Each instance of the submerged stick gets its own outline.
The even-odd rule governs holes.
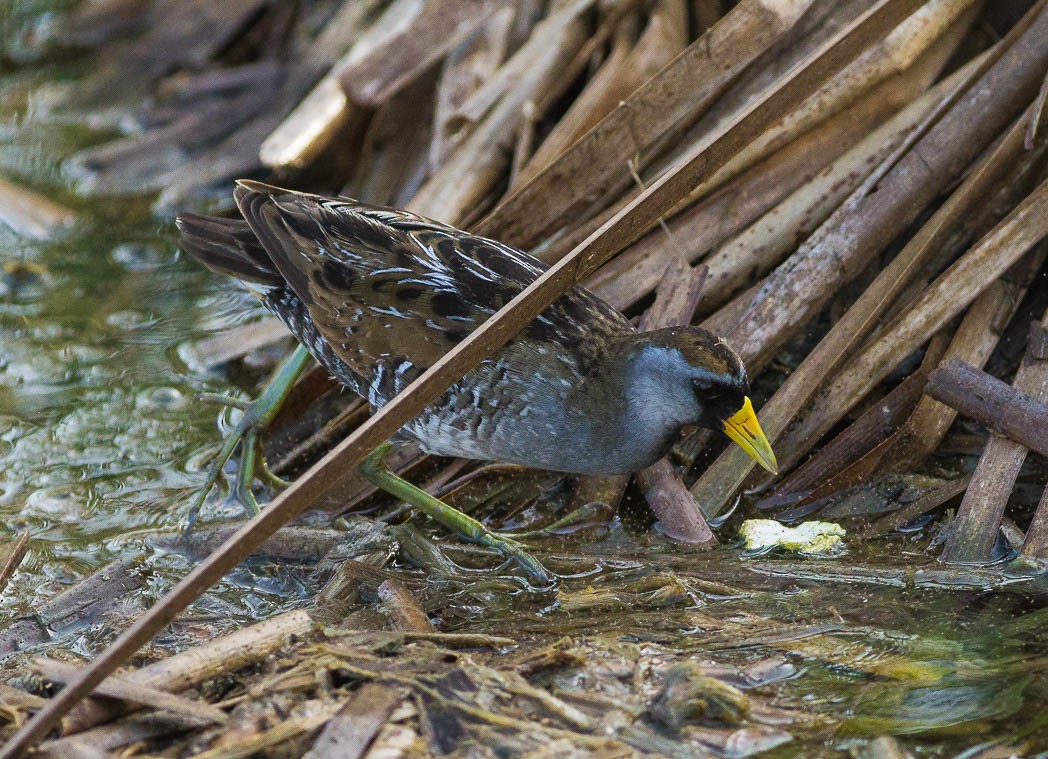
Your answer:
[[[921,0],[882,0],[788,75],[782,83],[688,156],[687,160],[652,184],[640,197],[524,290],[406,388],[246,524],[213,555],[195,567],[165,597],[132,624],[75,679],[19,730],[0,751],[1,759],[18,758],[56,727],[64,715],[190,604],[240,562],[278,528],[314,504],[336,481],[481,361],[504,344],[573,285],[638,236],[641,231],[664,214],[695,185],[725,163],[764,130],[784,116],[791,105],[806,97],[874,40],[881,37],[918,6]]]
[[[54,236],[56,232],[73,224],[75,216],[72,211],[39,194],[0,178],[0,222],[8,226],[18,233],[39,240],[45,240]]]
[[[24,558],[28,548],[30,534],[26,532],[20,532],[11,540],[7,540],[0,550],[0,593],[5,588],[12,575]]]
[[[922,496],[915,501],[861,528],[858,532],[859,537],[866,539],[888,533],[922,515],[940,507],[945,503],[965,492],[970,482],[970,476],[964,475],[941,486]]]
[[[403,583],[391,577],[380,584],[377,591],[381,604],[381,609],[389,616],[394,627],[398,631],[422,633],[435,631],[435,627],[416,597]]]

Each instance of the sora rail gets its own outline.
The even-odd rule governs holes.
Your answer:
[[[336,379],[367,400],[378,409],[539,276],[548,267],[522,251],[404,211],[368,205],[346,198],[305,194],[251,181],[239,181],[234,196],[244,220],[183,214],[178,220],[183,248],[214,271],[240,279]],[[465,376],[397,434],[431,454],[496,461],[571,473],[628,473],[647,467],[666,453],[685,425],[698,425],[723,431],[767,470],[776,471],[775,457],[753,411],[745,367],[723,339],[694,326],[639,333],[621,313],[581,287],[575,287],[553,304],[507,345]]]

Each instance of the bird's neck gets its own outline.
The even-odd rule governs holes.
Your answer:
[[[673,348],[649,344],[639,340],[633,349],[627,353],[626,368],[624,375],[624,394],[629,416],[645,425],[677,430],[684,425],[695,423],[699,419],[700,411],[692,386],[687,363],[679,351]]]
[[[596,380],[600,387],[579,388],[593,426],[592,432],[595,439],[604,441],[613,449],[632,450],[630,454],[644,460],[644,467],[661,457],[683,427],[698,420],[699,408],[686,373],[686,365],[678,350],[652,344],[641,335],[631,335],[620,343],[610,346],[607,359]]]

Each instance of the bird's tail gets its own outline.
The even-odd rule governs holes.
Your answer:
[[[253,291],[284,285],[284,279],[277,270],[269,256],[247,223],[242,220],[183,213],[175,219],[181,235],[180,245],[183,250],[192,255],[213,271],[239,279]]]

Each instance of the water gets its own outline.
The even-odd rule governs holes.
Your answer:
[[[0,604],[4,618],[26,614],[74,580],[119,558],[142,560],[157,574],[149,593],[157,593],[184,572],[184,559],[152,547],[145,538],[155,532],[176,530],[190,499],[204,479],[202,469],[218,440],[215,408],[193,401],[198,392],[230,392],[224,376],[191,369],[179,358],[181,346],[243,320],[243,296],[178,254],[173,220],[153,218],[150,197],[78,198],[61,160],[76,149],[109,135],[84,129],[49,107],[64,69],[20,70],[0,83],[0,173],[72,208],[77,222],[48,241],[36,241],[0,224],[0,434],[0,521],[5,539],[23,530],[31,533],[30,553],[11,581]],[[274,605],[287,600],[282,592],[271,599]],[[273,610],[256,603],[250,613]],[[231,595],[234,608],[249,611]]]

